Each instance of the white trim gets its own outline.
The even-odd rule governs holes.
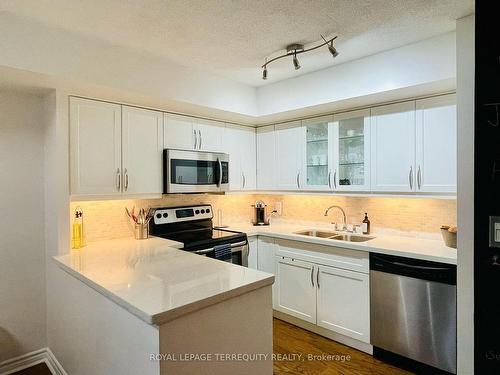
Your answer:
[[[47,347],[1,362],[0,363],[0,375],[8,375],[28,368],[41,363],[45,363],[50,371],[53,375],[68,375],[55,357],[51,350]]]
[[[339,191],[337,192],[329,191],[281,190],[251,190],[246,191],[226,191],[224,195],[295,195],[318,196],[347,197],[378,198],[376,197],[387,198],[399,198],[422,199],[433,199],[456,200],[458,196],[454,193],[443,193],[439,194],[431,193],[415,193],[417,192],[399,193],[365,192],[353,192],[351,193]]]

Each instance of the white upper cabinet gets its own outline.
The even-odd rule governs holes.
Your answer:
[[[162,194],[162,164],[163,142],[163,113],[155,111],[132,107],[122,106],[122,155],[123,177],[123,192],[126,194]]]
[[[226,124],[223,149],[226,152],[230,155],[229,170],[229,174],[230,190],[256,190],[256,134],[254,128],[239,126],[230,124]]]
[[[70,135],[71,195],[120,195],[122,190],[121,149],[121,106],[116,104],[79,98],[70,97]]]
[[[334,116],[333,131],[334,142],[332,147],[334,164],[333,171],[333,186],[336,191],[370,191],[370,109],[342,113]]]
[[[303,161],[305,158],[304,152],[305,152],[304,142],[305,136],[305,128],[301,126],[301,121],[292,122],[281,124],[275,126],[276,136],[276,149],[277,163],[275,172],[277,176],[277,188],[280,190],[297,190],[304,187],[305,179],[305,174],[303,170]]]
[[[275,309],[287,314],[312,323],[316,323],[316,293],[314,275],[315,268],[313,264],[299,260],[277,256],[276,261],[276,305]]]
[[[277,188],[277,181],[276,177],[277,173],[276,150],[276,134],[274,126],[257,127],[256,137],[257,159],[257,188],[260,190],[272,190]]]
[[[217,121],[201,119],[180,115],[165,113],[164,122],[164,144],[165,148],[171,148],[187,150],[196,150],[216,152],[222,152],[223,148],[222,141],[224,134],[225,124]]]
[[[164,147],[168,148],[190,150],[198,149],[198,134],[194,120],[196,119],[187,116],[165,113],[164,116]]]
[[[371,109],[371,190],[385,192],[412,192],[416,190],[415,172],[415,101],[400,103],[378,107]]]
[[[438,97],[416,100],[416,188],[418,192],[456,192],[457,178],[456,172],[457,148],[457,131],[455,95],[448,95]]]
[[[224,134],[225,124],[221,122],[210,120],[200,119],[196,119],[196,130],[198,137],[198,149],[203,151],[218,152],[223,152],[223,138]]]
[[[305,156],[302,169],[305,174],[304,178],[305,182],[303,188],[307,190],[333,190],[333,170],[334,166],[333,155],[333,116],[325,116],[311,119],[303,120],[302,123],[305,133],[305,138],[303,142],[305,150]]]
[[[355,272],[337,268],[320,265],[317,268],[316,280],[317,286],[317,324],[321,327],[328,329],[349,337],[368,343],[370,342],[370,310],[369,275],[364,273]]]

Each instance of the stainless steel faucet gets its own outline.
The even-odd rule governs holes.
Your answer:
[[[343,208],[337,205],[332,205],[325,210],[325,212],[324,216],[328,216],[329,211],[334,208],[340,210],[343,216],[343,228],[341,228],[341,230],[345,230],[347,227],[347,223],[346,216],[345,212]],[[333,222],[332,224],[334,224]]]

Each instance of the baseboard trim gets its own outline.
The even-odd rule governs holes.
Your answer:
[[[51,350],[47,347],[4,361],[0,363],[0,375],[8,375],[41,363],[45,363],[53,375],[68,375],[55,357]]]
[[[373,347],[369,344],[331,331],[300,319],[281,312],[273,309],[273,316],[276,318],[292,324],[304,329],[338,342],[347,346],[352,347],[356,349],[371,355],[373,354]]]

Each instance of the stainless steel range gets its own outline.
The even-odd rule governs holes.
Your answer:
[[[193,206],[154,208],[153,218],[150,223],[150,234],[154,236],[160,237],[184,243],[183,250],[192,252],[201,255],[248,267],[248,243],[246,233],[213,228],[213,210],[211,205],[195,205]]]

